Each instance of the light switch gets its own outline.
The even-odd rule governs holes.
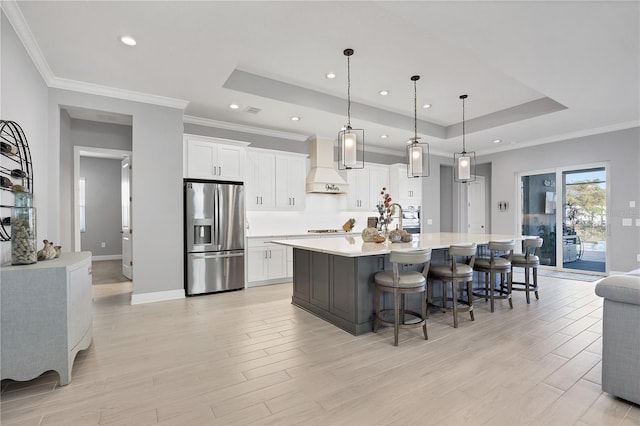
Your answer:
[[[433,224],[433,220],[431,219],[427,219],[427,225],[431,225]]]
[[[640,227],[640,219],[636,219],[635,222],[636,222],[636,226],[639,227]]]
[[[623,218],[622,221],[622,226],[632,226],[632,219],[630,218]]]
[[[634,201],[629,201],[629,207],[631,208],[635,208],[636,206],[636,202]]]

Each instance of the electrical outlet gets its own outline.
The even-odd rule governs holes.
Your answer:
[[[427,223],[428,225],[432,225],[433,224],[433,220],[431,219],[427,219]]]
[[[637,257],[637,261],[640,262],[640,254],[638,254]]]
[[[106,247],[106,242],[101,242],[101,247],[104,248]]]

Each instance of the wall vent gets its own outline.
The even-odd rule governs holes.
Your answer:
[[[257,114],[262,111],[261,110],[260,108],[250,106],[246,108],[245,112],[253,114]]]

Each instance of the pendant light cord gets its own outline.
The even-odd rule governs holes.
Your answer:
[[[464,154],[466,153],[465,134],[465,98],[467,97],[465,94],[463,98],[462,96],[463,106],[463,116],[462,129],[463,143],[463,147],[462,154]]]
[[[417,142],[417,87],[416,89],[417,84],[417,80],[414,80],[414,142]]]
[[[350,118],[350,70],[350,56],[347,56],[348,74],[348,120],[347,127],[349,128],[351,127]]]

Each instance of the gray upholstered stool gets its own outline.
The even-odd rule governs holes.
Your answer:
[[[511,262],[515,245],[515,240],[508,241],[490,241],[488,245],[488,249],[490,253],[490,257],[477,258],[474,266],[474,270],[485,274],[485,282],[484,293],[475,291],[474,295],[478,296],[490,301],[491,312],[494,312],[494,299],[508,299],[510,308],[513,308],[511,297],[512,285]],[[495,282],[496,274],[500,274],[500,287],[498,291],[495,286]],[[508,292],[504,293],[505,278]],[[496,296],[496,291],[500,292]]]
[[[374,279],[376,284],[375,301],[375,307],[374,332],[376,332],[380,323],[394,326],[394,345],[398,346],[398,336],[399,328],[408,328],[422,326],[425,340],[428,339],[426,324],[426,276],[428,272],[431,256],[431,250],[417,250],[413,251],[392,251],[389,256],[393,266],[393,271],[385,271],[376,273]],[[380,309],[380,295],[386,292],[393,294],[394,308],[394,322],[381,319],[381,313],[390,311],[390,309]],[[421,313],[405,309],[405,294],[421,294]],[[424,264],[422,272],[401,270],[401,264]],[[405,323],[406,314],[418,318],[418,322]]]
[[[458,312],[469,312],[471,320],[474,321],[473,308],[472,283],[473,279],[473,270],[477,248],[476,244],[469,245],[454,245],[450,246],[448,251],[452,263],[431,265],[428,276],[428,299],[432,302],[433,284],[433,280],[442,282],[442,309],[446,311],[447,293],[447,283],[451,283],[452,289],[452,307],[454,322],[454,328],[458,328]],[[458,283],[466,283],[466,287],[468,299],[464,302],[467,306],[462,308],[458,306]]]
[[[536,299],[539,299],[537,273],[540,262],[538,254],[543,243],[543,238],[529,238],[524,241],[524,254],[514,254],[511,260],[512,274],[513,272],[513,268],[519,267],[524,269],[524,282],[520,282],[512,281],[512,290],[525,291],[527,304],[530,304],[530,291],[534,291]],[[530,273],[532,271],[533,281],[530,280]]]

